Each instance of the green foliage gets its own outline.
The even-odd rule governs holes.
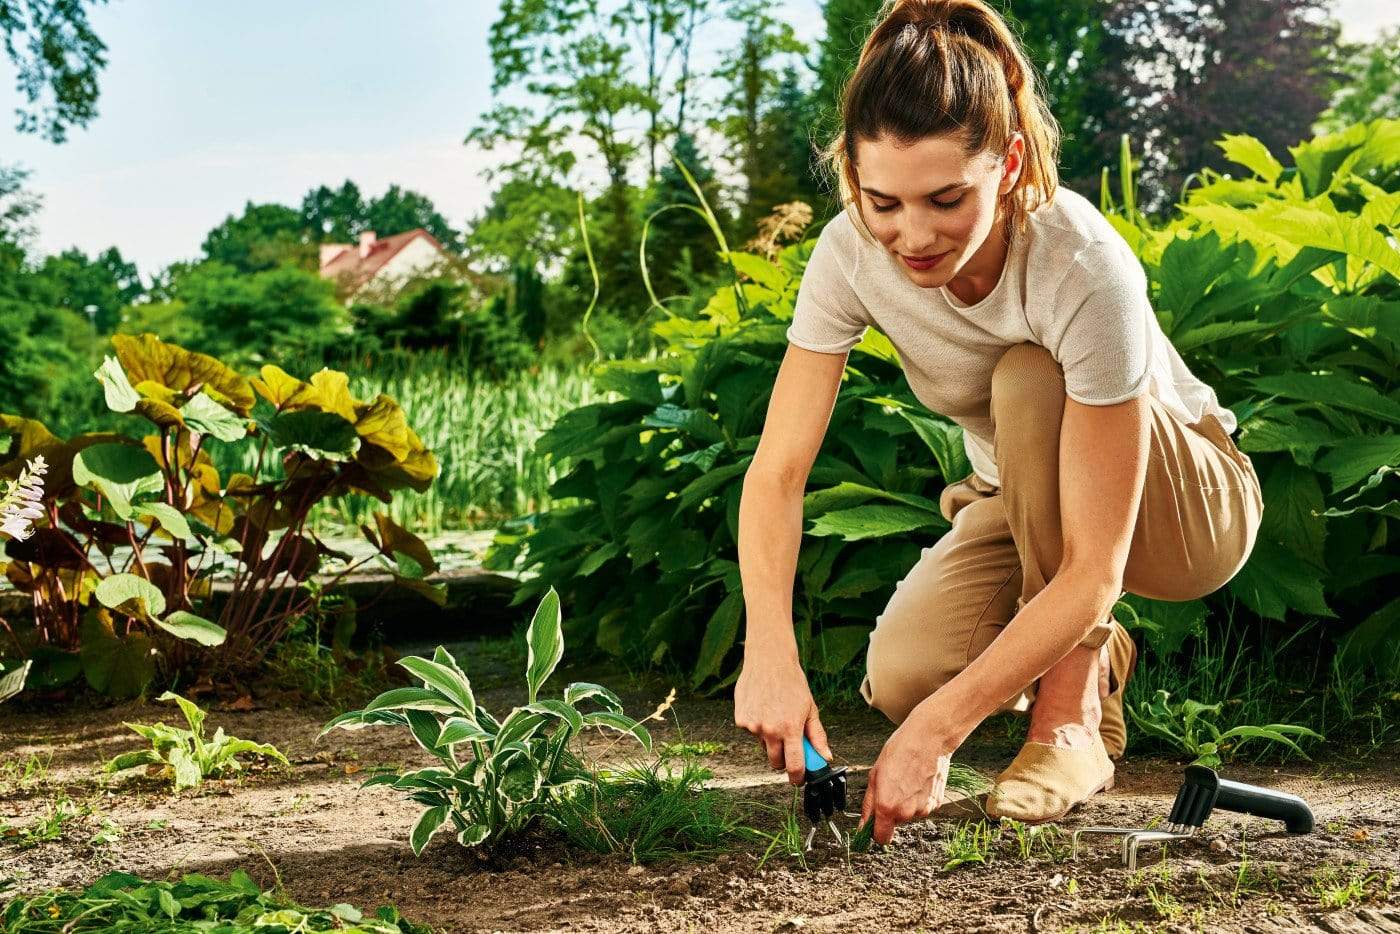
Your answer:
[[[206,712],[191,701],[168,691],[157,697],[159,701],[174,701],[180,708],[188,724],[188,730],[159,722],[149,726],[124,722],[125,726],[151,742],[152,748],[118,755],[105,764],[104,771],[111,773],[133,768],[156,765],[166,765],[175,792],[201,785],[205,779],[239,771],[243,768],[238,756],[251,755],[272,759],[290,768],[287,758],[271,744],[262,744],[227,735],[220,726],[209,739],[203,734]]]
[[[436,460],[409,426],[404,411],[386,394],[367,402],[350,394],[347,375],[323,368],[306,383],[269,364],[253,381],[214,358],[162,342],[150,335],[113,337],[116,353],[95,372],[111,411],[140,419],[155,431],[139,441],[120,435],[86,434],[62,441],[37,421],[0,414],[0,434],[14,439],[0,461],[0,477],[14,477],[27,460],[42,455],[50,465],[42,503],[48,520],[30,539],[7,545],[9,582],[31,596],[35,622],[17,640],[24,652],[77,650],[89,685],[115,696],[135,696],[162,668],[168,675],[203,659],[222,669],[251,669],[311,605],[316,594],[300,587],[331,558],[342,565],[328,586],[373,558],[384,561],[402,584],[438,600],[442,592],[422,579],[437,569],[422,542],[381,513],[364,530],[377,555],[353,563],[305,531],[310,511],[320,501],[356,492],[388,501],[398,489],[427,490],[437,472]],[[246,440],[257,450],[251,471],[222,479],[208,448]],[[233,588],[216,611],[210,599],[214,561],[233,565]]]
[[[691,760],[683,761],[677,770],[659,759],[649,764],[633,764],[614,772],[600,774],[597,781],[580,787],[573,795],[562,796],[556,813],[566,838],[575,846],[598,853],[623,855],[635,864],[677,857],[710,858],[763,837],[748,824],[751,810],[730,794],[704,786],[713,773]]]
[[[563,633],[559,595],[551,588],[537,607],[527,631],[528,658],[525,680],[529,701],[498,720],[477,703],[469,679],[450,653],[439,645],[432,659],[413,656],[398,661],[423,687],[388,690],[361,709],[340,715],[322,727],[321,736],[335,728],[354,729],[384,724],[408,727],[418,744],[441,762],[439,766],[400,772],[391,770],[373,776],[365,785],[385,785],[409,793],[407,797],[427,807],[410,833],[411,848],[419,855],[434,834],[450,826],[463,846],[490,845],[537,822],[559,827],[560,799],[598,780],[569,746],[576,735],[588,727],[612,730],[634,739],[650,752],[651,736],[639,722],[623,714],[620,699],[602,685],[571,683],[560,697],[538,699],[539,691],[562,657]]]
[[[1205,169],[1174,220],[1160,229],[1129,209],[1120,217],[1106,186],[1102,197],[1112,220],[1143,261],[1159,321],[1192,371],[1210,384],[1239,420],[1238,445],[1253,459],[1262,480],[1266,507],[1256,548],[1227,590],[1261,617],[1282,620],[1288,615],[1365,617],[1379,609],[1375,582],[1400,569],[1400,558],[1386,531],[1386,513],[1397,509],[1394,467],[1400,463],[1400,404],[1393,391],[1400,379],[1400,258],[1392,244],[1400,219],[1400,121],[1377,121],[1300,143],[1290,149],[1294,165],[1286,167],[1256,139],[1229,135],[1218,143],[1223,153],[1246,170],[1236,179]],[[1329,508],[1329,499],[1348,505]]]
[[[1223,707],[1222,703],[1204,704],[1188,699],[1172,704],[1169,692],[1158,689],[1155,697],[1146,704],[1125,704],[1126,708],[1135,723],[1143,730],[1170,743],[1195,757],[1193,763],[1215,768],[1220,766],[1231,753],[1250,740],[1261,740],[1285,745],[1307,759],[1306,753],[1290,738],[1294,736],[1322,740],[1323,736],[1306,727],[1292,724],[1238,725],[1222,732],[1214,722]]]
[[[147,881],[126,872],[111,872],[80,892],[58,889],[11,899],[0,914],[4,930],[16,934],[76,934],[199,931],[239,934],[309,934],[316,931],[343,934],[426,934],[430,929],[404,920],[393,907],[380,907],[371,918],[346,903],[323,909],[312,909],[296,905],[279,891],[264,891],[240,868],[223,881],[198,873],[183,874],[178,881]]]
[[[1373,42],[1349,48],[1341,64],[1342,75],[1330,107],[1319,119],[1319,126],[1329,132],[1342,130],[1352,125],[1380,118],[1400,119],[1400,26],[1393,26],[1380,34]]]
[[[175,271],[166,289],[166,300],[132,307],[122,330],[131,333],[150,331],[207,354],[239,363],[277,359],[289,350],[323,346],[342,338],[349,331],[346,310],[335,298],[334,284],[311,271],[286,264],[253,272],[212,260]]]

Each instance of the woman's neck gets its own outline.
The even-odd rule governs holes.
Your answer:
[[[947,284],[949,291],[966,305],[974,305],[988,296],[994,289],[1000,279],[1009,251],[1005,230],[1005,218],[1000,213],[985,241],[964,266]]]

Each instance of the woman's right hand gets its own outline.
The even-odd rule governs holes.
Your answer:
[[[757,736],[773,770],[786,770],[790,783],[801,785],[806,771],[802,742],[805,734],[819,754],[830,762],[832,754],[805,676],[795,654],[747,654],[735,690],[735,725]]]

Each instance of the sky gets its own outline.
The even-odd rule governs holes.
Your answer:
[[[491,106],[488,30],[498,7],[492,0],[419,0],[390,4],[365,0],[245,0],[239,3],[190,3],[185,0],[114,0],[91,13],[92,25],[107,46],[108,65],[100,74],[99,114],[86,129],[73,129],[61,146],[15,131],[11,112],[20,102],[11,64],[0,56],[0,163],[30,169],[27,188],[43,198],[34,246],[41,255],[76,246],[91,254],[115,244],[146,278],[171,261],[197,257],[206,232],[249,202],[297,204],[310,188],[353,180],[368,198],[396,183],[429,196],[452,225],[463,227],[487,205],[491,187],[482,174],[502,156],[466,147],[462,141],[477,117]],[[1393,0],[1337,0],[1346,38],[1363,40],[1400,21],[1400,4]],[[793,24],[798,37],[813,42],[821,30],[818,0],[775,0],[773,14]],[[717,30],[713,45],[698,52],[700,64],[714,57],[727,39]]]

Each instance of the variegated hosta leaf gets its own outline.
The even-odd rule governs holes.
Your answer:
[[[521,709],[554,717],[568,726],[570,733],[576,733],[583,727],[583,715],[571,705],[558,699],[550,699],[540,700]]]
[[[560,598],[552,585],[537,607],[527,631],[528,659],[526,676],[529,702],[534,704],[540,688],[561,660],[563,651],[562,621],[560,610]]]
[[[487,826],[479,824],[472,824],[458,834],[458,841],[461,845],[470,847],[479,845],[487,839],[490,834],[490,830]]]
[[[614,692],[598,684],[582,682],[576,682],[569,685],[564,691],[564,702],[575,707],[583,700],[593,699],[608,709],[621,712],[623,706],[620,700]]]
[[[444,722],[438,739],[438,746],[450,746],[464,741],[479,742],[490,742],[493,737],[485,731],[475,722],[462,717],[451,717]]]
[[[382,710],[415,709],[457,715],[461,712],[452,700],[439,692],[428,688],[399,688],[385,692],[377,697],[366,706],[365,711]]]
[[[430,838],[444,823],[447,817],[448,809],[444,804],[428,809],[420,818],[411,832],[411,845],[416,856],[420,855]]]
[[[398,659],[398,664],[424,683],[426,687],[435,690],[455,703],[457,708],[454,712],[469,719],[473,717],[476,705],[470,682],[458,668],[436,661],[414,656]],[[446,650],[439,646],[437,652],[446,655]]]
[[[376,711],[353,711],[342,714],[334,718],[326,724],[318,734],[318,738],[336,728],[351,730],[356,730],[375,725],[407,725],[407,720],[403,715],[394,711],[386,710]]]
[[[633,736],[650,753],[653,744],[648,730],[635,720],[622,714],[611,711],[598,711],[583,715],[584,725],[612,729]]]
[[[521,708],[515,708],[502,724],[495,737],[495,748],[499,750],[513,743],[523,741],[534,735],[535,731],[546,722],[547,716]]]
[[[513,804],[518,805],[535,800],[542,786],[542,776],[535,763],[531,760],[528,750],[522,746],[513,745],[493,755],[491,762],[491,768],[496,778],[497,786],[502,797]]]
[[[435,754],[439,754],[439,738],[441,731],[441,726],[435,715],[427,711],[412,708],[404,710],[411,731],[418,743],[426,750]]]

